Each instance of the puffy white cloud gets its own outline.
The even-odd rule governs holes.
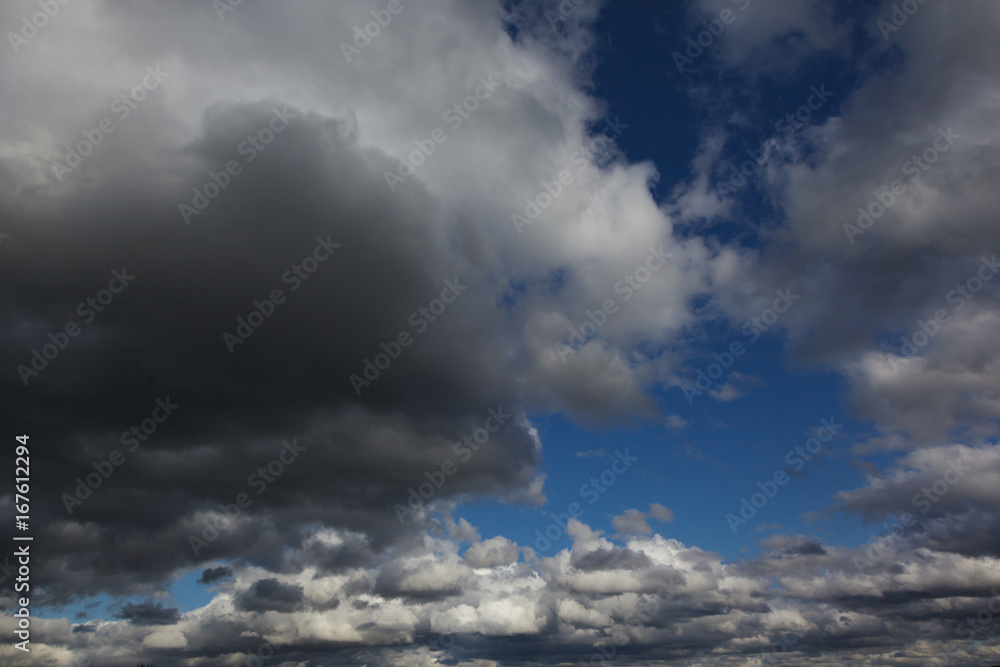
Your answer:
[[[466,564],[475,568],[490,568],[503,565],[508,565],[516,561],[520,553],[519,547],[508,539],[500,535],[474,544],[465,552],[463,558]]]
[[[142,639],[143,646],[149,649],[182,649],[186,647],[188,642],[183,632],[175,630],[161,630],[151,633]]]
[[[646,520],[650,518],[663,522],[672,522],[674,518],[673,511],[657,503],[651,504],[647,513],[642,512],[636,509],[630,509],[621,515],[612,517],[612,524],[617,532],[624,535],[635,534],[652,535],[653,530]]]

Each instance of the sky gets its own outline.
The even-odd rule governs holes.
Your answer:
[[[1000,44],[1000,5],[989,1],[893,0],[359,0],[351,3],[245,0],[11,0],[0,5],[0,396],[0,608],[0,663],[65,667],[219,667],[685,665],[987,665],[1000,663],[1000,226]]]

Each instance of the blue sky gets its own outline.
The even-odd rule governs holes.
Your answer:
[[[662,411],[692,423],[679,430],[663,422],[639,423],[625,429],[588,430],[559,415],[532,415],[545,443],[548,506],[512,516],[508,507],[485,504],[459,512],[487,534],[518,535],[518,543],[534,543],[536,531],[552,522],[541,512],[562,511],[579,497],[579,487],[606,467],[617,449],[629,447],[642,458],[636,470],[587,511],[589,524],[613,534],[609,515],[658,502],[678,510],[678,519],[664,534],[717,551],[729,560],[758,553],[763,524],[822,536],[827,542],[866,542],[872,530],[853,517],[836,516],[834,521],[817,524],[800,521],[804,506],[819,511],[831,503],[834,492],[864,483],[864,474],[853,465],[848,443],[871,428],[871,424],[846,416],[843,379],[822,368],[809,368],[787,363],[780,330],[757,341],[732,369],[757,380],[751,392],[739,402],[721,403],[710,400],[688,404],[679,388],[654,394]],[[641,2],[608,4],[595,25],[595,94],[607,104],[608,115],[629,126],[616,140],[631,161],[652,161],[661,177],[652,191],[659,202],[669,202],[672,186],[686,178],[705,118],[716,112],[692,101],[685,82],[724,75],[708,64],[678,73],[672,55],[689,34],[698,34],[683,19],[688,8],[678,4]],[[809,121],[819,124],[836,113],[849,85],[856,85],[857,74],[827,55],[783,81],[769,81],[759,90],[733,93],[750,120],[728,141],[732,153],[758,149],[762,142],[776,133],[772,126],[809,97],[810,86],[822,83],[835,94]],[[737,508],[739,498],[756,490],[755,483],[772,478],[776,470],[790,467],[783,461],[787,451],[804,442],[823,418],[835,417],[846,425],[843,433],[751,523],[734,537],[723,516]],[[707,230],[722,241],[757,246],[756,228],[766,225],[772,212],[748,188],[743,222],[720,221]],[[712,361],[711,354],[735,340],[749,342],[740,332],[741,322],[722,322],[713,327],[701,344],[705,366]],[[605,454],[584,458],[578,455],[599,450]],[[872,460],[884,465],[887,459],[873,456]]]
[[[38,17],[36,3],[18,0],[0,9],[10,51],[0,70],[11,92],[0,105],[0,295],[5,425],[32,436],[31,655],[8,641],[0,653],[10,664],[220,666],[261,658],[263,665],[573,665],[613,651],[619,664],[923,664],[944,653],[960,666],[996,663],[1000,585],[1000,370],[997,245],[997,6],[988,2],[733,0],[638,1],[548,0],[301,3],[76,2]],[[14,495],[3,492],[0,513],[13,525]],[[0,593],[4,610],[24,606],[7,586]],[[107,281],[116,271],[137,276],[119,289]],[[102,307],[89,319],[76,307],[89,299]],[[463,437],[484,442],[462,457]],[[129,450],[128,431],[149,436]],[[9,613],[0,630],[15,637]]]

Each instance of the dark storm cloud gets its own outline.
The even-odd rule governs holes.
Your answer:
[[[972,557],[977,556],[985,556],[1000,557],[1000,515],[995,511],[985,511],[978,509],[928,520],[921,528],[914,531],[914,540],[916,544],[937,551],[948,551]]]
[[[346,536],[343,542],[337,545],[332,545],[321,542],[313,542],[307,545],[304,555],[304,562],[313,564],[325,571],[334,572],[359,567],[374,561],[374,555],[367,541],[359,533],[351,533]]]
[[[284,584],[276,579],[271,578],[256,581],[246,590],[236,595],[234,602],[237,608],[243,611],[259,612],[268,611],[289,612],[301,608],[304,597],[302,586]]]
[[[163,603],[156,601],[149,601],[138,604],[127,604],[116,614],[116,618],[127,619],[131,623],[137,625],[169,625],[177,623],[179,617],[177,608],[166,607]]]
[[[211,568],[204,570],[201,577],[197,580],[198,583],[207,585],[223,579],[231,577],[234,574],[232,568],[228,566],[222,566],[215,568]]]
[[[585,570],[643,569],[651,565],[651,560],[645,554],[632,551],[628,549],[598,549],[580,554],[574,553],[571,562],[576,569]]]
[[[47,536],[37,576],[54,600],[104,589],[120,593],[167,575],[182,563],[238,557],[281,569],[283,547],[301,544],[300,527],[319,520],[365,532],[371,546],[328,551],[322,559],[332,568],[355,563],[417,532],[415,521],[402,526],[392,508],[446,459],[457,460],[453,444],[482,425],[490,410],[511,404],[507,376],[491,341],[505,326],[482,291],[481,275],[448,252],[441,212],[428,195],[415,192],[387,199],[378,167],[388,163],[372,150],[359,149],[349,124],[285,110],[296,117],[186,226],[176,208],[231,159],[242,159],[237,148],[274,119],[275,104],[216,107],[205,114],[203,134],[179,153],[165,152],[154,167],[178,174],[177,185],[151,190],[137,186],[131,164],[117,164],[115,155],[97,156],[79,169],[101,175],[84,194],[68,191],[57,208],[10,219],[9,230],[18,239],[2,266],[3,284],[20,286],[0,291],[3,308],[20,319],[3,330],[4,410],[37,417],[35,436],[53,444],[35,455],[49,473],[36,483],[59,504],[35,506]],[[534,443],[513,414],[482,451],[462,465],[437,496],[503,491],[527,485],[537,458]],[[71,319],[84,329],[26,388],[15,371]],[[404,331],[412,341],[359,397],[349,380]],[[136,276],[89,324],[74,312],[76,305],[106,286],[113,270]],[[189,538],[216,535],[197,512],[220,511],[220,504],[234,505],[242,492],[251,503],[196,555]],[[230,332],[277,288],[287,300],[260,308],[269,316],[231,355],[222,334]],[[440,317],[421,312],[450,285],[462,290]],[[106,543],[116,543],[120,558],[137,565],[125,572],[100,555]],[[53,573],[65,566],[75,573],[74,586],[65,590]],[[278,520],[273,529],[251,520],[266,511]],[[115,449],[125,458],[121,466],[106,467]],[[97,472],[100,487],[90,490],[84,480]],[[302,258],[326,255],[325,261],[308,265]],[[78,522],[90,523],[86,538],[78,534]],[[134,537],[139,525],[151,539]],[[160,405],[176,405],[166,418]],[[296,439],[298,451],[282,446]],[[144,420],[156,431],[139,430]]]

